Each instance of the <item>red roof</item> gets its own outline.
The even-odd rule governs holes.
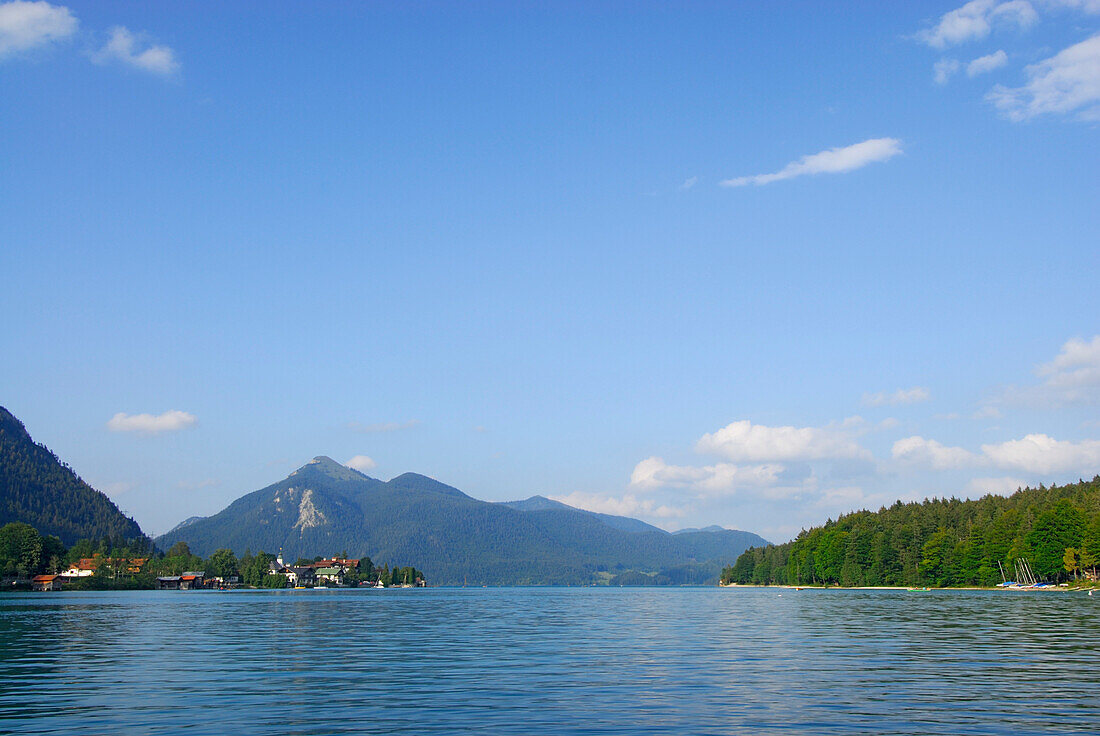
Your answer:
[[[198,578],[198,576],[194,575],[185,575],[180,577],[181,582],[182,581],[192,581]]]
[[[46,583],[54,581],[59,575],[38,575],[33,577],[32,582],[37,583]]]
[[[330,558],[332,559],[324,559],[310,564],[309,566],[314,568],[321,567],[332,567],[336,566],[349,567],[357,567],[359,564],[359,559]]]

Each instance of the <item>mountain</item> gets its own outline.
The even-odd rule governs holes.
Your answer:
[[[657,527],[632,518],[580,510],[558,501],[553,500],[540,495],[536,495],[522,501],[500,502],[500,504],[520,511],[544,511],[550,509],[566,509],[589,514],[614,528],[626,531],[664,531]]]
[[[204,518],[200,516],[192,516],[180,522],[172,528],[169,532],[174,532]]]
[[[321,455],[283,480],[240,498],[215,515],[193,521],[156,539],[165,550],[182,540],[196,553],[206,556],[221,546],[239,553],[282,550],[286,558],[341,552],[370,557],[375,563],[412,564],[424,571],[432,584],[586,584],[631,571],[664,575],[664,580],[691,583],[716,582],[721,569],[750,546],[766,544],[759,536],[742,532],[673,535],[639,521],[588,512],[539,497],[509,505],[476,500],[457,489],[423,475],[406,473],[386,482],[364,475]]]
[[[716,525],[712,525],[702,528],[686,528],[671,532],[674,534],[679,534],[699,532],[719,532],[726,531],[726,528]]]
[[[64,464],[45,446],[34,442],[22,423],[5,408],[0,407],[0,526],[15,521],[31,524],[43,535],[56,535],[68,546],[83,538],[98,539],[109,537],[119,540],[134,540],[144,536],[137,523],[124,515],[110,499],[81,480],[71,468]]]

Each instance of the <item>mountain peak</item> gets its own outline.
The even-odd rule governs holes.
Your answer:
[[[538,511],[552,509],[567,509],[576,510],[569,506],[541,495],[535,495],[524,500],[504,502],[500,504],[521,511]]]
[[[293,477],[308,474],[320,474],[338,480],[359,480],[369,478],[365,474],[341,464],[327,456],[321,455],[315,457],[304,465],[291,473],[289,477]]]

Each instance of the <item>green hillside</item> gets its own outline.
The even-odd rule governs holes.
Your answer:
[[[12,521],[30,524],[43,535],[55,535],[66,545],[71,545],[79,539],[111,539],[126,543],[144,536],[136,522],[122,514],[115,504],[104,494],[90,487],[43,445],[34,443],[21,422],[4,408],[0,406],[0,527]]]
[[[1027,488],[1007,497],[989,495],[977,500],[935,499],[917,503],[898,503],[877,512],[859,511],[801,533],[793,542],[748,550],[723,572],[723,581],[745,584],[828,584],[848,586],[873,586],[877,585],[992,586],[1002,582],[1001,567],[1011,581],[1016,560],[1025,558],[1041,580],[1062,581],[1075,577],[1082,569],[1095,569],[1100,551],[1100,475],[1091,480],[1063,486]]]
[[[422,475],[407,473],[386,483],[359,473],[320,456],[282,481],[242,497],[218,514],[189,523],[156,539],[162,549],[183,540],[197,554],[208,555],[219,547],[257,552],[282,550],[287,558],[343,550],[381,562],[401,560],[412,562],[435,584],[586,584],[632,570],[683,583],[717,582],[719,571],[750,545],[767,543],[756,535],[731,530],[674,535],[636,521],[632,532],[628,520],[594,514],[560,504],[534,504],[531,511],[471,498],[459,490]]]

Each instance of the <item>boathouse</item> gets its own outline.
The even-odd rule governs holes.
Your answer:
[[[37,575],[32,578],[32,589],[36,591],[58,591],[62,590],[63,578],[59,575],[49,574],[51,575]]]

